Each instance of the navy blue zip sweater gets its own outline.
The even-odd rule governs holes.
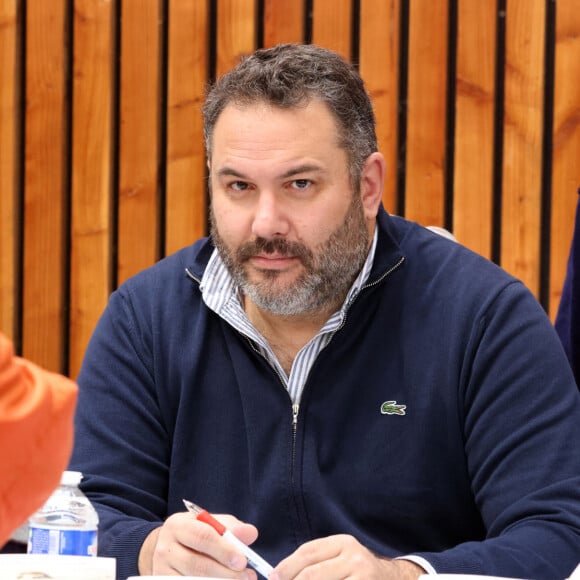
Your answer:
[[[308,540],[338,533],[351,534],[371,550],[386,557],[413,554],[426,558],[438,572],[471,573],[551,580],[566,577],[580,559],[580,396],[558,337],[540,305],[521,283],[478,255],[419,226],[381,211],[376,256],[370,279],[348,311],[347,320],[316,360],[306,383],[295,424],[290,397],[275,372],[246,339],[204,305],[198,285],[213,247],[206,238],[133,277],[114,292],[89,344],[80,376],[75,448],[70,466],[86,474],[82,486],[100,515],[99,554],[117,557],[118,579],[137,573],[138,552],[145,537],[169,515],[184,509],[180,499],[189,498],[212,512],[231,513],[259,528],[256,550],[274,565]]]

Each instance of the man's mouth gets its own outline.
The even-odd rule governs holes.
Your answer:
[[[260,253],[253,256],[249,260],[252,264],[254,266],[261,269],[275,270],[279,270],[287,268],[292,263],[296,260],[300,260],[296,256],[277,253],[269,254]]]
[[[287,268],[289,264],[297,260],[305,265],[311,258],[309,251],[304,245],[295,242],[293,243],[283,239],[277,239],[267,240],[259,238],[242,246],[238,249],[238,259],[239,263],[248,262],[259,268],[274,269]]]

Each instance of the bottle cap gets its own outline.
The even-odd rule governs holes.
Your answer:
[[[61,485],[71,486],[78,485],[81,481],[83,477],[82,473],[78,471],[64,471],[61,477]]]

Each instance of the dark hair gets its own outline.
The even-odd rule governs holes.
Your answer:
[[[339,145],[345,148],[349,158],[351,177],[357,188],[364,162],[370,154],[377,150],[374,113],[371,100],[355,67],[335,52],[314,45],[302,44],[282,44],[268,49],[261,49],[242,59],[237,66],[217,80],[208,91],[203,109],[205,143],[207,154],[211,159],[212,138],[214,127],[220,114],[228,104],[249,105],[262,101],[283,108],[305,106],[314,99],[326,103],[337,122]]]

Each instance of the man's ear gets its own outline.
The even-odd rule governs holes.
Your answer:
[[[360,189],[360,193],[365,216],[366,220],[375,220],[382,198],[386,173],[386,162],[383,155],[379,152],[374,152],[365,161],[361,175]]]

